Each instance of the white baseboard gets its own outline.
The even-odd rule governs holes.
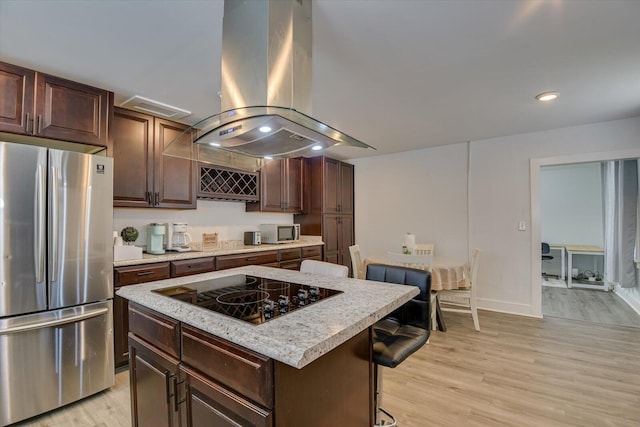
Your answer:
[[[615,290],[616,294],[628,304],[634,311],[640,315],[640,291],[636,288],[630,288],[632,289],[623,288],[619,285],[615,285]],[[634,290],[636,295],[631,294]]]
[[[543,318],[539,315],[533,314],[533,310],[531,304],[520,304],[499,300],[479,298],[478,297],[477,302],[478,309],[517,315],[536,318]]]

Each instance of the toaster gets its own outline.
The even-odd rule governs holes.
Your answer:
[[[244,244],[247,245],[260,245],[261,243],[261,232],[259,231],[247,231],[249,232],[244,232]]]

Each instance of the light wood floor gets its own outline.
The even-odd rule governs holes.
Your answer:
[[[554,318],[537,319],[479,311],[481,332],[475,332],[470,315],[446,312],[447,332],[433,332],[429,343],[396,368],[385,370],[384,406],[398,418],[400,427],[449,426],[516,426],[520,427],[607,426],[640,426],[640,329],[611,326]],[[74,405],[16,426],[63,427],[81,427],[130,426],[127,372],[117,375],[117,384],[113,389]]]
[[[606,292],[599,290],[542,286],[542,310],[544,316],[550,316],[608,324],[612,325],[629,326],[640,328],[640,316],[614,292]]]

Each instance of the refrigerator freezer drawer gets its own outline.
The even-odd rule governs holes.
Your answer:
[[[0,320],[0,426],[8,425],[62,406],[110,387],[114,384],[113,338],[112,324],[112,300],[81,306]]]

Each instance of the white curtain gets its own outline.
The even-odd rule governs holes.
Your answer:
[[[623,287],[636,287],[638,282],[640,259],[640,203],[639,191],[640,160],[628,160],[626,161],[614,161],[603,163],[603,171],[605,250],[605,277],[608,282],[618,284]]]

